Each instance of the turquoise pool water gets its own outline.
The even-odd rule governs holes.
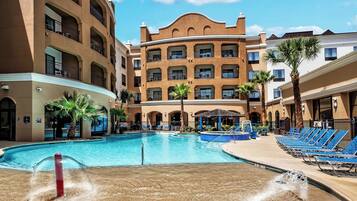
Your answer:
[[[74,142],[51,144],[28,146],[20,147],[6,150],[4,155],[0,160],[0,167],[32,170],[32,167],[41,160],[47,157],[52,156],[56,153],[60,153],[74,158],[89,167],[108,166],[117,166],[140,165],[142,160],[141,153],[141,145],[144,144],[144,165],[157,164],[199,163],[239,163],[240,161],[224,153],[221,149],[219,143],[209,143],[200,141],[199,136],[193,135],[147,134],[138,133],[125,135],[108,137],[103,140],[83,142]]]

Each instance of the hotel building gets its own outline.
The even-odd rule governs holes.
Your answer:
[[[128,83],[129,90],[134,90],[140,100],[140,107],[135,107],[135,103],[129,104],[130,123],[138,123],[141,115],[142,128],[172,130],[178,128],[180,120],[180,102],[170,95],[175,85],[179,83],[185,83],[190,86],[191,91],[184,101],[185,109],[184,121],[186,126],[196,127],[198,120],[195,116],[203,112],[218,109],[234,111],[240,114],[242,120],[246,118],[246,100],[242,100],[235,90],[239,84],[246,83],[254,70],[263,70],[266,66],[261,56],[266,45],[264,32],[257,36],[247,36],[245,29],[245,17],[241,14],[234,26],[228,26],[224,23],[214,21],[203,15],[195,13],[190,13],[182,16],[166,27],[160,28],[158,33],[150,33],[148,27],[144,25],[141,26],[141,36],[140,53],[136,49],[132,50],[130,65],[137,66],[127,70],[129,75],[134,70],[135,77],[130,76]],[[260,93],[257,91],[251,94],[251,116],[259,122],[260,110]],[[227,117],[223,120],[223,124],[232,124],[232,118]],[[206,124],[211,122],[208,118]]]
[[[128,74],[127,73],[128,61],[127,59],[129,54],[129,50],[126,45],[125,45],[120,41],[116,39],[115,47],[116,51],[116,55],[114,58],[116,59],[115,63],[116,73],[116,86],[117,94],[119,95],[121,90],[123,90],[127,89],[127,78]]]
[[[78,91],[78,93],[89,94],[96,104],[103,106],[108,112],[116,97],[115,45],[114,24],[115,26],[114,8],[113,4],[106,0],[1,0],[0,5],[0,35],[2,42],[0,49],[0,111],[1,115],[0,140],[35,141],[40,141],[64,136],[68,120],[64,119],[53,119],[45,108],[49,101],[63,97],[64,92]],[[78,126],[78,135],[85,138],[95,134],[108,132],[109,122],[101,125],[91,126],[91,122],[83,121]]]
[[[352,108],[352,106],[346,106],[351,102],[348,93],[354,90],[351,88],[340,88],[335,90],[336,94],[331,92],[317,93],[312,96],[304,96],[304,91],[308,89],[312,89],[316,87],[328,86],[327,79],[328,75],[325,75],[327,69],[333,73],[335,68],[330,65],[336,66],[340,62],[345,62],[347,56],[352,52],[357,50],[357,33],[336,33],[328,30],[323,33],[315,36],[312,31],[303,32],[287,33],[281,37],[273,35],[267,39],[267,49],[273,50],[283,41],[291,38],[304,37],[316,37],[320,42],[321,47],[320,51],[315,59],[303,61],[299,69],[301,79],[300,80],[301,84],[300,88],[302,93],[304,126],[313,126],[314,122],[321,126],[339,128],[351,129],[352,122],[354,117],[348,108]],[[291,71],[289,67],[283,63],[275,64],[267,63],[267,70],[271,71],[275,78],[272,82],[268,83],[267,88],[268,99],[267,100],[267,116],[272,128],[280,128],[280,119],[288,118],[290,126],[294,126],[296,122],[295,117],[295,106],[293,101],[290,75]],[[331,78],[331,84],[336,83],[348,82],[348,78],[351,74],[344,66],[339,66],[340,77]],[[344,113],[341,117],[342,106],[336,111],[333,110],[333,100],[337,100],[341,101],[341,97],[345,103]],[[306,84],[311,83],[310,79],[314,80],[314,85],[307,87]],[[321,74],[319,78],[313,76]]]

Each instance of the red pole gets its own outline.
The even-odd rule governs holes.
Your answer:
[[[63,197],[64,195],[64,185],[63,174],[62,159],[62,155],[60,153],[56,153],[55,156],[55,167],[56,181],[57,197]]]

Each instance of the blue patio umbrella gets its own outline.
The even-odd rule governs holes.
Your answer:
[[[222,130],[221,125],[222,127],[221,123],[222,125],[222,121],[220,112],[219,110],[218,117],[218,130],[221,131]]]
[[[200,115],[199,120],[199,130],[202,131],[202,125],[203,127],[202,122],[203,124],[202,119],[202,115]]]

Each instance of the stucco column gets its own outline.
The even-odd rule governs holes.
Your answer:
[[[91,121],[85,120],[83,120],[82,125],[82,138],[91,138]]]

